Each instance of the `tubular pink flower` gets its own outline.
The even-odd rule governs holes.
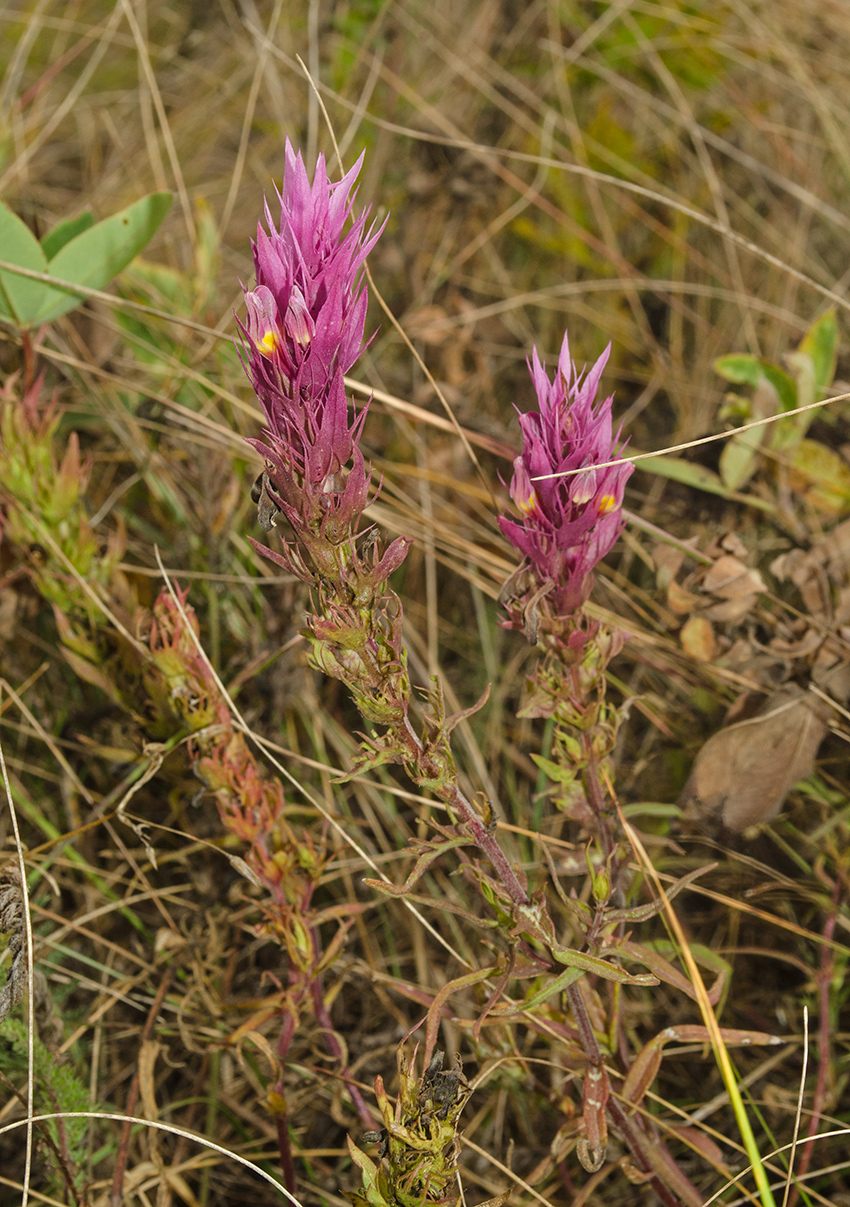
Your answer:
[[[367,226],[368,210],[353,215],[354,187],[363,156],[339,182],[328,182],[324,158],[320,154],[311,186],[300,154],[286,140],[284,181],[278,196],[282,213],[277,228],[267,202],[265,212],[267,230],[259,225],[254,250],[256,288],[245,291],[247,318],[241,325],[245,366],[264,411],[268,431],[262,440],[251,441],[266,459],[267,489],[272,505],[286,515],[297,531],[321,531],[332,541],[345,538],[348,527],[365,505],[369,476],[357,447],[367,407],[350,415],[342,378],[363,350],[367,297],[362,281],[364,260],[383,230]],[[346,467],[353,461],[352,471],[345,477]]]
[[[623,528],[622,503],[625,484],[634,467],[630,462],[556,478],[535,479],[614,460],[619,433],[612,433],[612,396],[597,404],[596,391],[610,352],[610,345],[582,380],[570,358],[568,337],[565,333],[554,381],[550,379],[534,348],[530,367],[540,410],[518,415],[524,443],[521,455],[515,459],[510,493],[520,518],[498,517],[502,533],[525,557],[524,565],[533,571],[540,587],[548,588],[547,601],[555,615],[568,615],[586,602],[592,588],[594,568],[610,550]]]

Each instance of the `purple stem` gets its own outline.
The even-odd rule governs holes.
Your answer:
[[[456,782],[452,782],[446,788],[437,790],[437,794],[448,807],[458,814],[478,847],[489,860],[514,905],[528,905],[530,899],[524,886],[496,840],[479,818],[474,808],[461,791]],[[438,774],[437,769],[429,767],[423,744],[406,715],[404,722],[397,727],[399,736],[408,748],[410,763],[418,768],[426,780],[433,780]]]
[[[657,1139],[644,1136],[633,1117],[629,1115],[613,1095],[608,1098],[607,1109],[612,1123],[617,1129],[630,1150],[639,1168],[644,1172],[653,1172],[651,1184],[665,1207],[681,1207],[680,1200],[670,1190],[662,1179],[657,1167],[661,1164],[676,1181],[686,1203],[699,1204],[703,1199],[681,1171]],[[590,1064],[600,1068],[603,1064],[603,1060],[584,1001],[577,984],[567,987],[566,993],[581,1043]],[[656,1160],[652,1160],[648,1153],[648,1147],[657,1150]]]
[[[344,1062],[344,1056],[324,1001],[321,978],[317,976],[312,980],[311,987],[315,1016],[323,1032],[323,1038],[328,1051],[336,1060],[340,1068],[341,1075],[362,1123],[370,1130],[375,1125],[376,1117],[369,1109],[350,1073]],[[313,931],[317,941],[319,936]]]
[[[277,1045],[277,1055],[280,1061],[281,1069],[280,1077],[273,1089],[279,1100],[276,1118],[277,1135],[282,1171],[286,1188],[292,1194],[296,1193],[296,1177],[289,1134],[288,1117],[286,1106],[284,1076],[285,1061],[295,1028],[295,1020],[291,1010],[287,1009],[283,1016],[282,1026]]]

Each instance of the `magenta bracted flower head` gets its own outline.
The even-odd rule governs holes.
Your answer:
[[[358,445],[366,408],[350,418],[343,377],[363,350],[367,297],[362,281],[363,262],[383,229],[366,226],[368,211],[353,215],[353,189],[363,158],[336,184],[328,181],[324,158],[320,154],[311,186],[300,152],[296,155],[287,138],[279,228],[265,203],[266,231],[260,223],[254,249],[256,288],[245,291],[247,318],[241,325],[246,367],[263,409],[268,429],[266,439],[252,442],[266,459],[266,488],[271,504],[260,510],[270,528],[275,511],[281,509],[297,530],[332,525],[342,531],[365,504],[368,477]],[[353,460],[351,471],[344,479],[343,468]]]
[[[498,517],[502,533],[524,556],[523,568],[532,571],[539,590],[546,589],[547,603],[555,615],[565,616],[584,605],[592,588],[594,568],[609,551],[623,529],[622,503],[625,484],[634,467],[628,461],[563,477],[535,478],[608,462],[618,457],[614,447],[620,435],[612,432],[612,396],[597,404],[596,391],[610,352],[610,345],[582,380],[570,358],[568,338],[565,334],[554,379],[551,383],[535,349],[529,366],[538,398],[539,410],[519,415],[524,447],[515,461],[510,493],[521,518]]]

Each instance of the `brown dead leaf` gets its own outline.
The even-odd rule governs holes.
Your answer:
[[[839,524],[825,537],[812,546],[810,554],[817,562],[825,567],[831,579],[836,582],[842,582],[850,573],[850,519]]]
[[[679,615],[687,615],[699,606],[700,600],[698,596],[684,590],[675,580],[671,580],[668,585],[667,592],[667,603],[670,610]]]
[[[731,554],[743,561],[747,557],[748,550],[736,533],[732,532],[727,532],[720,538],[719,545],[724,552]]]
[[[680,633],[680,641],[684,650],[692,657],[698,661],[708,663],[713,661],[717,652],[717,645],[713,625],[702,615],[691,617],[685,624]]]
[[[831,617],[831,603],[829,583],[821,557],[815,555],[814,550],[808,552],[801,549],[793,549],[776,558],[770,565],[771,572],[780,580],[790,580],[800,591],[806,612],[814,619],[823,624],[829,624]]]
[[[656,586],[661,591],[666,590],[670,582],[675,578],[682,566],[685,556],[685,549],[680,545],[673,545],[667,542],[658,542],[652,547],[651,554],[653,564],[656,574]]]
[[[723,599],[702,609],[700,614],[707,619],[720,622],[734,622],[743,618],[758,601],[758,596],[754,594],[746,594],[732,599]]]
[[[753,595],[766,591],[766,585],[760,573],[756,570],[748,567],[736,557],[726,554],[717,559],[709,569],[701,583],[703,591],[712,593],[723,599],[737,599],[742,596]]]
[[[736,832],[768,821],[777,815],[794,784],[811,773],[817,751],[828,730],[828,710],[820,701],[796,688],[788,688],[770,698],[760,715],[721,730],[710,738],[700,750],[678,803],[684,810],[684,820],[703,824],[714,823]]]
[[[822,690],[839,703],[846,705],[850,696],[850,660],[848,660],[846,646],[833,640],[827,640],[820,647],[813,663],[811,673],[812,681]]]
[[[802,636],[798,636],[793,630],[790,631],[783,626],[768,645],[769,650],[785,660],[797,658],[809,658],[824,641],[822,632],[811,628],[803,629]]]

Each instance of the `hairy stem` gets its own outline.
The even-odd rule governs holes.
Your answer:
[[[698,1207],[702,1198],[657,1139],[646,1135],[639,1127],[634,1116],[628,1114],[612,1094],[607,1100],[607,1110],[612,1124],[617,1130],[628,1147],[639,1169],[643,1172],[653,1174],[651,1184],[665,1207],[681,1207],[682,1200],[690,1207]],[[604,1062],[583,998],[577,984],[567,987],[566,994],[581,1044],[591,1066],[601,1068]],[[676,1197],[669,1188],[663,1175],[676,1183],[681,1198]]]

